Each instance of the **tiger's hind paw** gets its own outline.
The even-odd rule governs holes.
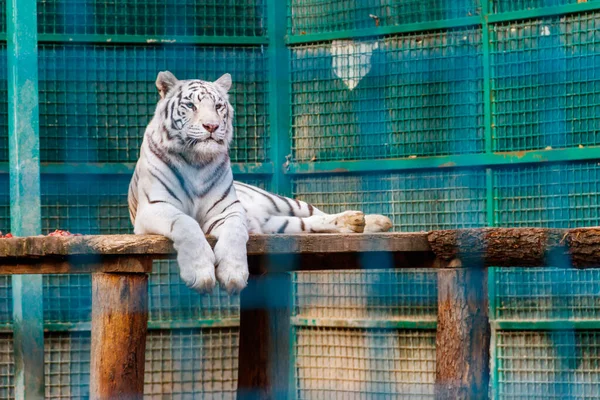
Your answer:
[[[336,230],[341,233],[363,233],[365,226],[365,217],[363,213],[359,211],[346,211],[335,216],[334,224],[337,229]]]
[[[219,264],[216,270],[216,276],[222,288],[227,291],[229,295],[238,294],[246,287],[249,274],[247,264],[239,262],[223,260]]]
[[[364,233],[368,233],[387,232],[391,229],[393,225],[392,221],[387,217],[382,215],[373,214],[365,216],[365,224]]]

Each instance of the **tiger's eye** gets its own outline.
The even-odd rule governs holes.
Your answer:
[[[186,107],[194,111],[196,111],[196,106],[192,103],[187,103],[183,105],[187,106]]]
[[[223,108],[223,104],[217,104],[216,106],[216,110],[219,110]]]

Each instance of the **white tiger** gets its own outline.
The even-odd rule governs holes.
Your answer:
[[[230,74],[225,74],[214,82],[198,80],[178,80],[172,73],[165,71],[158,74],[156,83],[160,96],[153,118],[146,129],[138,161],[129,188],[128,197],[130,216],[136,234],[159,234],[173,240],[182,279],[187,286],[201,292],[210,292],[218,282],[230,293],[240,292],[246,285],[248,276],[246,245],[249,233],[354,232],[378,232],[390,230],[392,223],[387,217],[376,215],[364,216],[362,212],[352,211],[329,215],[304,202],[275,195],[253,186],[233,181],[228,151],[233,135],[233,109],[228,100],[228,92],[232,83]],[[217,242],[213,252],[204,235],[216,236]]]

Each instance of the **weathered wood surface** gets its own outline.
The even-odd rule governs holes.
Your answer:
[[[433,252],[439,259],[448,261],[453,259],[459,258],[470,266],[478,265],[483,266],[545,266],[551,253],[560,253],[573,256],[573,260],[579,260],[585,262],[580,266],[594,266],[600,264],[600,230],[583,230],[589,232],[585,245],[577,239],[572,246],[573,238],[580,236],[580,230],[563,230],[536,228],[483,228],[476,229],[431,231],[428,235],[428,239]],[[582,251],[589,256],[583,258],[579,256]],[[595,254],[598,260],[594,260],[591,254]]]
[[[90,394],[90,399],[143,399],[146,336],[148,316],[148,278],[147,274],[113,274],[95,273],[92,278],[92,308]]]
[[[436,399],[483,399],[487,397],[489,378],[489,361],[490,329],[488,317],[487,282],[487,272],[485,268],[473,269],[459,268],[461,263],[454,260],[454,269],[439,269],[438,274],[438,319],[436,341]]]
[[[0,261],[0,274],[8,275],[29,274],[86,274],[100,272],[110,273],[115,272],[140,273],[150,273],[152,268],[151,259],[146,256],[112,256],[108,257],[71,257],[59,259],[55,258],[31,259],[27,259],[11,258]]]
[[[248,245],[248,255],[281,254],[369,252],[379,251],[400,252],[430,251],[426,233],[385,233],[383,234],[322,234],[288,235],[251,235]],[[171,241],[161,236],[149,235],[89,235],[91,236],[48,237],[42,236],[6,239],[0,239],[0,257],[35,257],[97,254],[102,255],[141,255],[164,256],[172,255],[174,252]],[[209,243],[214,246],[215,238],[209,237]]]

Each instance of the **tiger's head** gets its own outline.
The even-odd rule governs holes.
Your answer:
[[[178,80],[169,70],[158,73],[156,84],[160,97],[155,114],[155,120],[159,124],[158,130],[162,137],[161,143],[170,151],[182,154],[192,161],[203,162],[209,161],[216,156],[227,152],[233,136],[233,110],[228,98],[228,92],[232,84],[231,75],[225,74],[213,82],[198,80]]]

